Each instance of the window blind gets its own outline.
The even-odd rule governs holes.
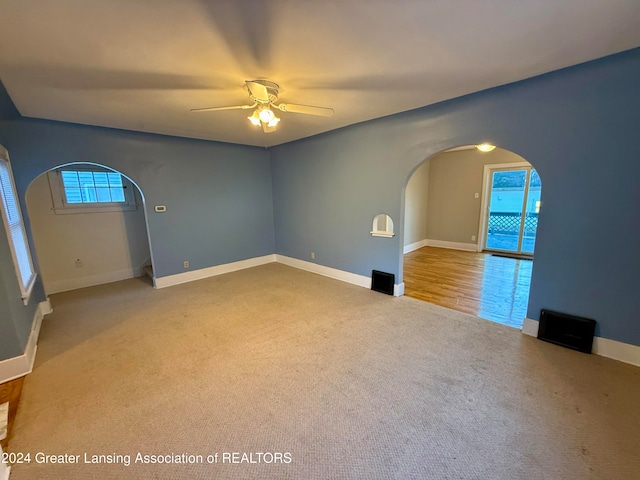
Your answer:
[[[24,299],[28,297],[31,291],[35,278],[29,249],[11,172],[9,164],[7,160],[0,156],[0,196],[2,199],[2,214],[13,255],[14,262],[20,283],[22,298]]]

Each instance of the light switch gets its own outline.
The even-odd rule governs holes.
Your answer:
[[[474,198],[477,199],[479,198],[479,193],[476,192],[474,195]]]
[[[153,208],[155,208],[155,212],[159,213],[163,213],[166,212],[166,206],[162,205],[157,205]]]

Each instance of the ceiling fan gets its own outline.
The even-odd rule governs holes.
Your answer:
[[[278,84],[267,80],[252,80],[245,82],[252,104],[248,105],[225,106],[191,109],[190,112],[203,112],[241,109],[245,110],[250,109],[254,109],[253,113],[248,118],[255,126],[262,126],[264,133],[269,133],[275,131],[277,125],[280,120],[272,110],[277,109],[283,112],[287,112],[329,117],[334,114],[334,110],[331,108],[305,105],[277,103],[279,88]]]

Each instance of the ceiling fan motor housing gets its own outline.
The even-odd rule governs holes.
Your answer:
[[[260,98],[256,98],[250,90],[249,91],[251,99],[259,103],[264,104],[268,104],[276,101],[278,97],[279,89],[279,85],[274,82],[267,80],[261,79],[259,80],[252,80],[251,83],[256,83],[262,85],[266,88],[268,95],[269,99],[267,100]]]

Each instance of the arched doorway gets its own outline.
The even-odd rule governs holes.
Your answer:
[[[152,259],[143,192],[137,184],[125,175],[109,167],[93,163],[70,163],[58,166],[36,177],[27,188],[26,202],[36,254],[46,293],[50,294],[142,276],[152,271]]]
[[[405,209],[403,263],[405,295],[516,327],[521,328],[527,311],[529,288],[533,262],[537,216],[541,206],[541,182],[533,166],[517,154],[497,147],[485,153],[471,145],[446,150],[427,159],[411,174],[405,189]]]

